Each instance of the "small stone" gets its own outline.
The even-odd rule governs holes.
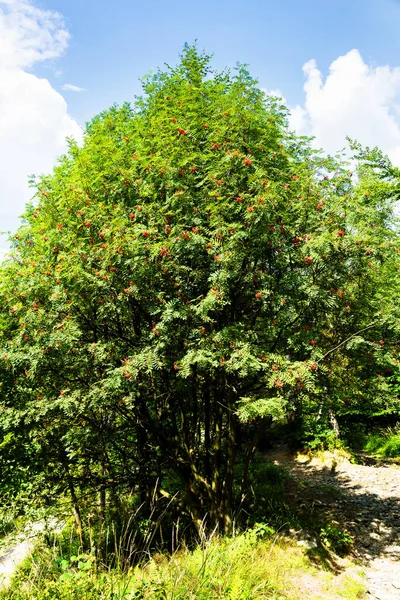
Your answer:
[[[393,545],[391,546],[387,546],[385,549],[385,553],[400,553],[400,546],[398,545]]]
[[[369,547],[371,544],[371,540],[368,538],[364,538],[360,540],[362,545],[365,547]]]
[[[318,545],[316,541],[310,540],[301,540],[297,542],[297,546],[303,547],[308,550],[313,549],[318,547]]]

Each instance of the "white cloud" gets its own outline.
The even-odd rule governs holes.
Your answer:
[[[42,10],[33,6],[30,0],[0,0],[0,29],[2,42],[0,48],[0,63],[12,67],[30,68],[38,61],[57,57],[66,49],[69,37],[69,33],[65,28],[62,16],[53,11]]]
[[[262,91],[268,96],[273,96],[277,98],[281,98],[285,103],[286,101],[286,99],[283,93],[278,89],[273,89],[269,90],[266,88],[261,88]]]
[[[80,87],[72,84],[67,83],[62,86],[62,90],[67,91],[78,92],[82,92],[86,91],[85,88]]]
[[[302,67],[306,78],[304,87],[305,95],[305,104],[292,107],[290,124],[299,134],[316,136],[314,145],[330,152],[338,151],[346,145],[345,137],[349,136],[356,139],[364,145],[380,147],[396,164],[400,166],[400,67],[391,68],[387,66],[369,66],[363,60],[358,50],[354,49],[334,61],[330,66],[325,82],[315,60],[311,60]]]
[[[61,16],[57,13],[36,8],[29,0],[0,0],[0,171],[0,231],[13,230],[18,226],[18,216],[23,212],[25,204],[33,194],[27,183],[29,175],[49,172],[55,164],[56,158],[66,150],[65,137],[72,136],[79,140],[82,136],[82,130],[74,119],[68,114],[67,105],[63,97],[52,87],[47,79],[37,77],[27,71],[37,62],[57,58],[66,49],[69,36]],[[5,248],[7,244],[3,241],[0,248]]]

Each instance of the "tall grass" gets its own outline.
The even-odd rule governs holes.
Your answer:
[[[317,591],[315,597],[336,598],[337,577],[314,566],[308,555],[282,534],[290,529],[314,529],[313,516],[309,514],[306,522],[284,500],[284,488],[289,475],[277,465],[256,459],[249,477],[249,489],[245,495],[239,486],[235,492],[239,500],[236,521],[237,528],[231,538],[221,538],[216,530],[210,533],[205,517],[203,531],[195,538],[187,520],[180,516],[172,521],[169,502],[155,503],[145,507],[128,501],[105,522],[87,514],[86,544],[84,549],[73,521],[68,521],[62,531],[47,532],[37,543],[32,556],[24,562],[18,570],[9,589],[0,591],[0,600],[191,600],[244,600],[269,598],[297,600],[304,597],[301,580],[308,576]],[[362,587],[358,579],[344,577],[340,581],[340,597],[356,600]]]
[[[388,428],[379,432],[372,433],[368,435],[364,445],[364,451],[374,455],[389,458],[400,458],[400,424],[395,427]]]
[[[327,597],[331,599],[344,598],[355,600],[362,597],[364,586],[359,578],[346,575],[337,576],[314,565],[307,554],[292,541],[278,535],[269,526],[259,525],[244,533],[228,538],[221,538],[215,533],[206,539],[193,550],[183,547],[172,555],[155,554],[144,565],[131,568],[125,572],[118,568],[107,568],[92,554],[80,554],[62,558],[59,546],[39,546],[30,559],[26,560],[13,580],[11,589],[0,592],[0,600],[217,600],[281,599],[300,600],[304,598],[304,584],[307,579],[309,598]]]

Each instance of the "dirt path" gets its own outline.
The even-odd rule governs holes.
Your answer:
[[[364,458],[365,464],[354,464],[330,454],[324,461],[314,459],[310,461],[306,456],[293,457],[285,447],[268,455],[268,459],[289,469],[296,485],[288,490],[288,499],[298,505],[299,510],[312,511],[316,516],[328,519],[347,529],[354,539],[354,554],[363,564],[367,579],[367,599],[372,600],[400,600],[400,466],[385,462]]]

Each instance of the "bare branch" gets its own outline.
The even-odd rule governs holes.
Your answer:
[[[379,322],[377,320],[369,325],[354,333],[339,344],[330,350],[320,358],[317,362],[319,362],[323,360],[330,354],[338,349],[345,344],[351,339],[363,332],[372,328]]]

